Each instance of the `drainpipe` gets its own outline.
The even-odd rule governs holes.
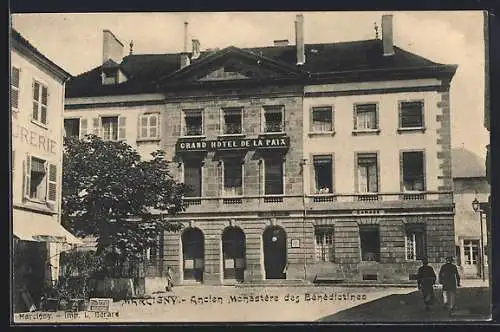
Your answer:
[[[302,202],[303,206],[303,237],[302,239],[304,247],[304,258],[303,256],[304,261],[303,265],[304,271],[304,281],[308,280],[307,279],[307,256],[306,235],[306,218],[307,214],[306,203],[305,176],[305,168],[307,160],[305,158],[301,160],[301,166],[303,181],[302,180],[303,186]]]

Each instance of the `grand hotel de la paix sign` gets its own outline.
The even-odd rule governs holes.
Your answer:
[[[290,142],[289,136],[269,136],[271,137],[247,138],[222,138],[215,140],[210,140],[194,138],[182,138],[177,141],[176,146],[176,152],[182,152],[209,151],[225,151],[238,150],[277,149],[288,149]]]

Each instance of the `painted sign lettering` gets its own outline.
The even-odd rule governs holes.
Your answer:
[[[195,140],[197,139],[189,140],[187,139],[179,140],[176,145],[176,149],[178,152],[193,151],[213,151],[236,150],[271,149],[276,148],[283,149],[289,147],[289,137],[270,137],[268,138],[236,139],[206,140]]]
[[[19,139],[21,143],[25,143],[31,146],[36,148],[41,151],[48,153],[55,154],[56,152],[57,143],[56,141],[38,133],[32,130],[30,130],[20,125],[12,125],[12,137]]]

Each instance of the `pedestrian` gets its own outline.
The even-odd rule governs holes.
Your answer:
[[[453,257],[446,257],[446,264],[442,265],[439,273],[439,282],[442,286],[443,292],[443,307],[449,310],[450,314],[455,308],[455,304],[457,288],[460,287],[460,276],[457,267],[453,263]]]
[[[421,290],[426,310],[430,310],[430,306],[434,303],[435,297],[434,289],[434,285],[436,281],[436,275],[433,268],[428,265],[428,258],[423,258],[422,261],[422,266],[418,269],[417,276],[417,280],[418,288]]]
[[[167,282],[166,291],[168,292],[172,290],[173,284],[172,271],[170,267],[170,265],[167,269]]]

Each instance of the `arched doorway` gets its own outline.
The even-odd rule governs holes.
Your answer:
[[[264,266],[266,279],[286,279],[286,270],[285,270],[287,262],[287,238],[285,230],[279,226],[269,226],[264,230],[263,235]]]
[[[204,236],[201,230],[197,228],[188,228],[183,232],[182,236],[183,258],[183,272],[184,280],[194,280],[199,282],[203,282],[204,260]]]
[[[244,272],[246,267],[245,238],[244,232],[238,227],[231,226],[226,228],[225,228],[222,234],[223,269],[223,273],[224,279],[234,279],[238,281],[244,281]]]

